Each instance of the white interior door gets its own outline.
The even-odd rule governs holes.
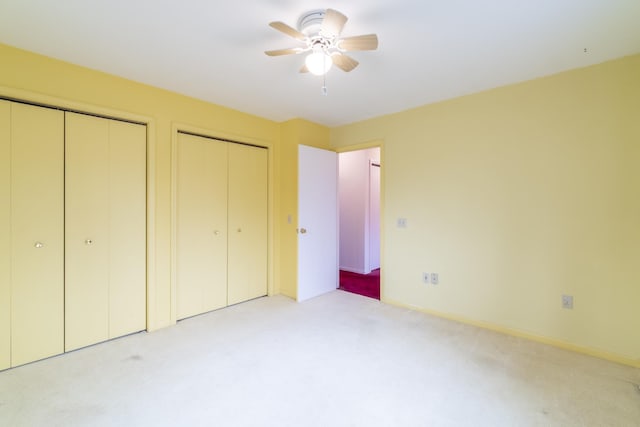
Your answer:
[[[379,162],[370,161],[369,168],[369,252],[368,261],[369,259],[368,271],[370,272],[376,269],[380,268],[380,184],[380,166]]]
[[[338,266],[337,175],[337,154],[331,151],[300,145],[299,149],[298,208],[298,285],[297,300],[302,301],[335,290],[338,285]]]

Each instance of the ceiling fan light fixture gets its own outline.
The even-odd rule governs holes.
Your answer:
[[[301,74],[309,72],[318,76],[324,76],[333,65],[345,72],[350,72],[358,66],[359,62],[345,53],[351,51],[377,50],[378,40],[376,34],[370,34],[357,36],[341,37],[342,31],[348,19],[345,15],[333,9],[312,10],[302,15],[298,22],[298,29],[294,28],[280,21],[269,22],[269,26],[282,33],[304,44],[304,46],[265,51],[267,56],[277,56],[293,54],[306,53],[305,64],[300,70]]]
[[[319,76],[326,74],[329,71],[333,64],[333,62],[330,55],[320,49],[314,49],[305,59],[305,64],[310,73]]]

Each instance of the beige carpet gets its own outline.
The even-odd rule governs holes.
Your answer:
[[[301,303],[282,297],[263,298],[179,322],[176,326],[152,333],[142,333],[100,344],[61,356],[0,372],[0,426],[19,426],[636,426],[640,425],[640,370],[383,304],[376,300],[338,291]]]

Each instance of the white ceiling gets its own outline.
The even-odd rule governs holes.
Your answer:
[[[517,82],[640,52],[640,0],[305,0],[0,0],[0,42],[277,121],[298,117],[329,126],[337,126],[507,84]],[[280,20],[294,27],[301,13],[318,8],[335,8],[349,17],[342,36],[377,33],[380,41],[378,51],[351,53],[361,65],[349,74],[333,68],[327,76],[328,96],[321,95],[322,78],[298,73],[303,61],[303,56],[267,57],[263,51],[298,46],[298,42],[269,27],[269,21]]]

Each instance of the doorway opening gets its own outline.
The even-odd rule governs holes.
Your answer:
[[[374,147],[361,150],[340,153],[338,157],[339,239],[339,289],[380,300],[380,147]]]

